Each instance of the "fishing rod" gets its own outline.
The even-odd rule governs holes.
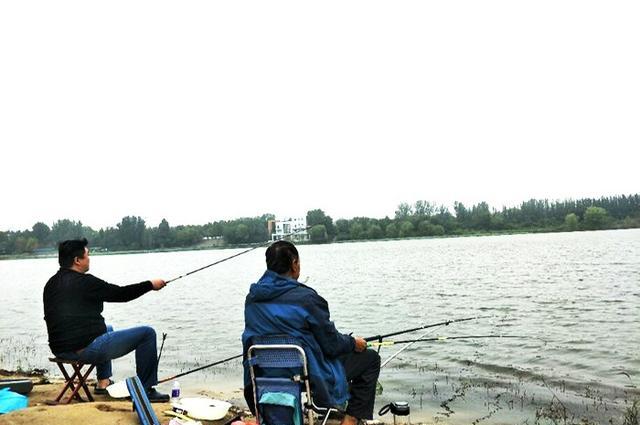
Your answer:
[[[244,254],[264,246],[280,240],[284,239],[311,228],[311,226],[307,226],[307,227],[299,229],[295,231],[283,236],[275,241],[268,241],[261,243],[243,251],[222,259],[179,276],[169,280],[165,282],[167,284],[183,278],[208,268]]]
[[[446,336],[442,336],[431,338],[427,338],[421,337],[417,339],[409,340],[388,341],[376,342],[369,342],[367,346],[389,346],[397,344],[412,344],[418,342],[428,342],[461,339],[491,338],[528,338],[530,337],[515,335],[470,335],[466,336],[454,336],[450,337]]]
[[[461,322],[494,317],[496,317],[492,315],[485,316],[477,316],[465,318],[448,320],[432,324],[429,324],[409,329],[394,332],[383,335],[372,336],[370,337],[364,338],[366,342],[376,341],[382,342],[383,339],[393,336],[399,335],[416,331],[435,327],[440,326],[447,326],[452,323],[457,323]]]
[[[158,381],[158,384],[164,383],[175,379],[207,368],[228,362],[229,361],[239,358],[243,356],[243,354],[239,354],[234,356],[205,365],[197,368],[180,373],[173,376],[168,377]]]
[[[164,383],[175,379],[207,368],[225,363],[238,358],[242,357],[242,353],[238,355],[234,356],[221,360],[184,372],[163,379],[158,381],[158,384]],[[124,381],[119,381],[110,385],[106,388],[109,395],[113,398],[123,398],[129,396],[129,392],[126,385],[126,381],[122,380]]]

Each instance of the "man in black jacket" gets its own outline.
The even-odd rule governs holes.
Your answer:
[[[94,393],[104,394],[112,376],[111,361],[135,350],[136,354],[136,372],[146,390],[150,401],[163,402],[169,400],[169,396],[158,392],[153,388],[157,383],[157,363],[156,334],[153,328],[144,326],[115,331],[106,324],[101,314],[104,302],[128,302],[152,290],[161,290],[166,284],[164,280],[156,279],[126,286],[112,285],[88,273],[90,261],[87,239],[62,241],[58,246],[60,270],[51,277],[45,286],[43,295],[45,320],[47,325],[50,349],[57,357],[70,360],[79,360],[85,363],[96,364],[98,382]]]

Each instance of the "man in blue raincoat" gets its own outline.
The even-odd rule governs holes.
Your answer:
[[[283,334],[295,337],[301,341],[307,356],[313,396],[316,403],[322,406],[340,406],[349,400],[342,425],[355,425],[359,419],[373,419],[376,384],[380,369],[380,357],[375,351],[368,349],[366,341],[360,337],[354,337],[338,332],[331,320],[327,301],[313,289],[299,282],[300,270],[300,259],[296,247],[289,241],[279,241],[272,244],[266,251],[267,270],[257,283],[251,285],[245,304],[245,329],[242,336],[243,348],[245,358],[253,336]],[[245,361],[245,398],[250,408],[255,414],[249,371]]]

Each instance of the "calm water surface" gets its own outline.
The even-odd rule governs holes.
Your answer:
[[[342,332],[368,336],[450,319],[481,315],[493,317],[434,329],[428,336],[448,336],[490,334],[520,335],[521,339],[477,339],[414,344],[381,371],[382,394],[378,396],[376,410],[388,401],[410,401],[413,420],[438,421],[449,423],[535,423],[536,414],[551,416],[564,406],[567,415],[599,422],[621,423],[621,413],[640,392],[640,230],[611,231],[350,243],[300,247],[302,278],[329,301],[332,317]],[[259,249],[171,284],[166,288],[125,304],[105,304],[104,317],[117,329],[146,323],[167,336],[159,371],[161,378],[240,353],[244,298],[250,284],[264,272],[264,249]],[[0,368],[48,368],[48,347],[41,300],[44,283],[57,269],[56,258],[0,261],[0,286],[4,295],[0,312]],[[155,277],[172,278],[240,251],[237,249],[92,257],[91,273],[113,283],[128,284]],[[207,389],[241,401],[241,363],[236,361],[182,378],[183,393]],[[120,379],[133,373],[133,355],[114,361],[115,378]],[[380,350],[383,360],[401,348],[393,345]]]

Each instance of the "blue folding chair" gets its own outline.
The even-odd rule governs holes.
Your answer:
[[[250,374],[253,387],[253,396],[257,419],[259,425],[303,425],[303,420],[305,413],[308,418],[308,425],[314,425],[314,412],[324,415],[323,425],[325,425],[331,412],[339,410],[335,408],[326,408],[315,405],[312,398],[308,368],[307,358],[304,350],[297,339],[286,335],[268,335],[254,337],[247,353],[247,361],[250,368]]]

